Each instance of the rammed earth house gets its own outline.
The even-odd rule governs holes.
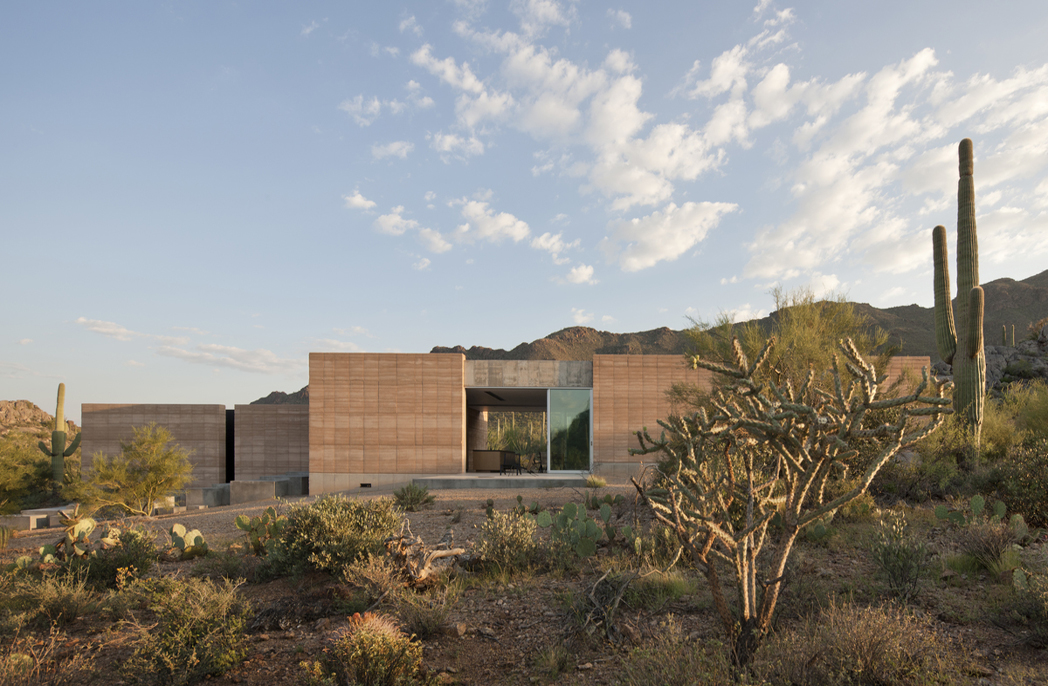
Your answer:
[[[685,382],[711,388],[711,373],[687,368],[681,355],[594,355],[592,362],[531,360],[511,361],[466,360],[461,353],[386,354],[368,353],[311,353],[309,357],[310,405],[236,405],[232,411],[218,405],[82,404],[84,470],[88,470],[95,452],[117,453],[133,427],[155,422],[168,428],[178,443],[193,451],[195,488],[226,482],[268,479],[287,474],[308,474],[311,494],[404,482],[417,477],[470,473],[490,465],[475,462],[473,452],[486,449],[488,413],[502,411],[545,412],[548,444],[542,460],[549,473],[593,472],[617,481],[638,472],[642,464],[628,450],[637,445],[633,432],[645,426],[655,431],[657,420],[672,412],[665,393],[674,383]],[[929,357],[896,357],[889,368],[889,382],[908,372],[919,378],[923,367],[931,366]]]

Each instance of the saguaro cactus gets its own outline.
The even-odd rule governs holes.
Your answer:
[[[54,428],[50,447],[41,440],[38,445],[42,452],[52,458],[52,476],[56,490],[64,479],[64,458],[72,455],[79,446],[81,439],[81,433],[77,434],[71,443],[66,447],[67,436],[64,415],[64,402],[65,388],[64,383],[60,383],[58,388],[57,405]]]
[[[958,254],[957,263],[958,299],[957,324],[955,328],[953,307],[951,303],[945,227],[939,225],[933,230],[935,317],[936,338],[939,354],[945,362],[952,365],[955,385],[954,398],[954,410],[965,418],[976,450],[979,444],[985,394],[985,362],[983,330],[984,295],[979,283],[978,258],[974,196],[973,161],[973,147],[970,139],[963,139],[959,146],[958,212],[957,234]]]

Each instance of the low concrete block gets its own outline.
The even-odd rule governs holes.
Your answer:
[[[285,476],[265,476],[260,479],[260,481],[272,481],[275,485],[275,498],[286,497],[289,493],[289,479]]]
[[[175,512],[175,496],[166,496],[154,500],[153,505],[153,514],[171,514]]]
[[[48,515],[42,514],[27,514],[23,513],[14,515],[0,516],[0,526],[5,526],[13,530],[25,531],[43,528],[47,528],[49,519]]]
[[[234,505],[272,499],[276,497],[276,481],[245,481],[235,480],[229,483],[230,503]]]
[[[292,473],[288,475],[288,497],[309,495],[309,473]]]
[[[204,502],[204,488],[188,488],[186,491],[186,497],[187,507],[191,509],[197,509],[205,507]]]
[[[221,484],[216,484],[208,489],[204,489],[204,505],[211,507],[228,506],[231,502],[231,493],[230,484],[225,483]]]

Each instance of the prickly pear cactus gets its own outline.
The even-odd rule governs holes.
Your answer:
[[[55,423],[50,447],[41,440],[38,445],[40,450],[52,459],[52,478],[56,486],[64,481],[64,474],[65,470],[64,459],[72,455],[79,446],[82,434],[78,433],[68,447],[66,446],[67,434],[65,430],[66,426],[64,415],[64,402],[65,388],[64,383],[60,383],[58,389]]]
[[[964,139],[959,146],[958,218],[957,231],[958,256],[957,260],[958,302],[956,325],[951,300],[945,226],[936,226],[933,233],[935,316],[936,338],[939,353],[943,360],[953,366],[955,388],[954,395],[954,410],[965,418],[976,452],[979,445],[985,396],[985,359],[983,331],[984,297],[979,282],[978,253],[975,213],[973,167],[973,147],[970,139]]]
[[[170,533],[173,547],[179,551],[180,556],[182,560],[204,556],[208,553],[208,546],[203,537],[200,531],[196,529],[187,531],[183,525],[176,523],[171,528]]]
[[[288,520],[285,516],[278,516],[274,508],[270,506],[259,516],[250,518],[245,515],[236,516],[235,523],[236,527],[245,532],[256,556],[265,556],[280,544],[281,537]]]

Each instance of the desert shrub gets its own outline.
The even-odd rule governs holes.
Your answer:
[[[530,566],[535,560],[538,548],[534,538],[537,526],[534,518],[529,515],[505,514],[494,510],[481,526],[481,532],[475,547],[476,554],[484,562],[495,566],[503,572],[520,571]]]
[[[321,662],[303,665],[314,682],[333,683],[339,686],[407,686],[411,684],[426,683],[421,670],[422,646],[405,635],[392,619],[383,615],[367,613],[353,615],[346,630],[340,634]]]
[[[623,596],[623,600],[631,607],[644,609],[651,612],[661,611],[670,602],[678,599],[695,591],[694,583],[678,570],[672,570],[664,573],[654,573],[639,577],[630,584]]]
[[[461,587],[456,584],[446,584],[426,592],[405,591],[397,598],[397,611],[407,631],[421,639],[425,639],[438,633],[447,623],[450,615],[461,595]]]
[[[570,669],[572,661],[572,653],[562,642],[556,641],[538,650],[532,659],[532,666],[539,676],[551,681],[556,680],[561,674],[566,672]]]
[[[1041,439],[1027,445],[1019,447],[1012,451],[1008,459],[997,465],[995,472],[999,483],[999,496],[1010,512],[1021,514],[1029,525],[1037,527],[1048,527],[1048,479],[1044,478],[1048,470],[1048,440]]]
[[[93,613],[99,609],[101,596],[93,590],[82,572],[64,570],[58,573],[45,575],[41,578],[25,577],[17,581],[12,600],[12,610],[27,612],[26,617],[29,621],[38,625],[45,624],[64,626],[74,621],[79,617]]]
[[[310,504],[291,508],[287,514],[288,522],[282,534],[283,546],[267,557],[275,568],[282,573],[301,574],[309,568],[336,574],[355,561],[382,550],[384,539],[395,532],[402,521],[393,499],[355,500],[336,495],[323,497]]]
[[[243,578],[250,580],[254,579],[253,572],[259,569],[259,565],[254,564],[255,557],[247,558],[235,549],[212,551],[194,564],[190,571],[192,576],[214,580],[225,579],[234,580]]]
[[[586,487],[591,488],[603,488],[608,484],[604,478],[594,474],[591,474],[586,477],[585,483]]]
[[[1019,563],[1019,556],[1016,547],[1019,537],[1013,526],[1005,521],[982,519],[974,522],[958,531],[958,542],[962,555],[968,558],[977,569],[982,569],[997,577],[1016,568]]]
[[[897,597],[906,602],[916,597],[919,587],[919,580],[927,565],[929,557],[927,546],[908,531],[905,516],[900,513],[891,513],[879,522],[878,537],[871,548],[875,562],[885,575],[891,592]]]
[[[1015,418],[1018,428],[1023,431],[1026,438],[1033,441],[1048,439],[1048,385],[1042,379],[1029,382],[1010,384],[1003,397],[1002,403]]]
[[[346,565],[340,572],[343,582],[363,592],[365,602],[369,606],[402,586],[403,582],[387,556],[369,554],[364,558],[359,558]]]
[[[727,650],[716,642],[698,642],[688,640],[673,617],[669,615],[660,628],[659,636],[646,645],[635,648],[622,661],[624,678],[621,683],[631,686],[717,686],[734,682],[732,669],[727,659]]]
[[[53,627],[47,639],[34,636],[18,636],[0,648],[0,686],[34,686],[40,684],[78,684],[90,681],[94,673],[92,657],[82,651],[60,651],[60,632]]]
[[[1048,566],[1044,557],[1031,565],[1027,565],[1025,569],[1016,571],[1013,578],[1015,593],[1012,610],[1015,617],[1026,624],[1026,641],[1038,647],[1048,647]]]
[[[987,399],[984,408],[984,414],[981,432],[980,454],[983,459],[991,463],[995,463],[1005,458],[1014,447],[1019,445],[1024,441],[1026,434],[1021,427],[1018,415],[1018,406],[1001,400]]]
[[[817,616],[813,616],[794,629],[777,632],[758,651],[754,664],[756,674],[774,685],[807,686],[825,686],[843,684],[854,686],[894,684],[955,684],[960,667],[956,651],[942,640],[927,621],[894,607],[860,607],[834,601]]]
[[[1027,339],[1032,340],[1036,340],[1044,326],[1048,325],[1048,316],[1035,322],[1031,322],[1028,326],[1027,333]]]
[[[195,683],[207,677],[221,675],[242,661],[246,654],[245,627],[250,607],[236,595],[237,585],[231,582],[214,583],[207,580],[193,578],[176,583],[154,595],[151,607],[158,620],[156,627],[142,627],[140,640],[134,653],[123,667],[124,676],[133,681],[144,681],[159,684],[183,685]]]
[[[428,487],[416,485],[414,482],[409,482],[400,489],[394,491],[394,498],[397,505],[409,512],[415,512],[434,502],[435,496],[428,492]]]
[[[108,549],[99,550],[94,556],[76,559],[70,562],[70,569],[82,569],[88,582],[97,588],[117,588],[118,580],[123,583],[133,578],[145,575],[156,562],[158,553],[154,535],[143,528],[133,528],[121,532],[118,537],[119,545]]]

